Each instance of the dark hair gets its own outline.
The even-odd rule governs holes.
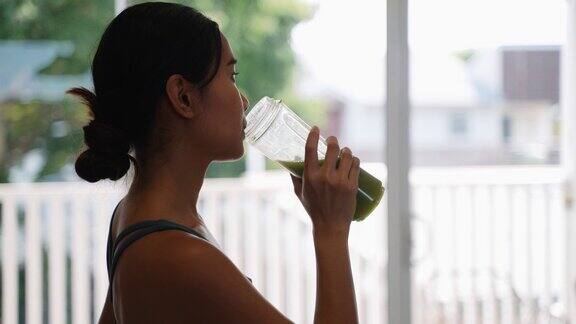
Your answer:
[[[89,114],[92,119],[84,128],[85,144],[89,147],[79,155],[75,164],[76,173],[82,178],[90,182],[95,182],[101,179],[117,180],[126,174],[130,167],[130,160],[134,163],[137,176],[139,169],[136,158],[129,154],[130,148],[134,149],[139,160],[143,159],[154,149],[150,148],[152,131],[155,123],[154,117],[158,102],[165,94],[165,86],[168,78],[174,74],[179,74],[202,90],[213,79],[217,72],[222,53],[220,30],[218,24],[191,7],[178,4],[158,2],[149,2],[128,7],[112,20],[104,32],[100,41],[92,63],[92,73],[94,92],[82,87],[69,89],[67,93],[80,97],[89,108]]]

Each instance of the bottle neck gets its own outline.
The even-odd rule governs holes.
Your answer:
[[[281,109],[280,100],[276,100],[268,97],[264,97],[259,101],[249,113],[246,118],[247,122],[246,132],[246,140],[251,144],[256,142],[265,132],[269,128]]]

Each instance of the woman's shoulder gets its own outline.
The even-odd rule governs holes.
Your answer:
[[[184,232],[176,231],[168,231],[151,234],[149,239],[136,243],[132,250],[127,252],[119,263],[114,283],[114,294],[120,298],[114,300],[117,311],[121,310],[123,322],[139,322],[143,320],[154,322],[154,318],[161,322],[167,322],[166,314],[171,314],[174,320],[181,319],[184,315],[201,314],[212,317],[225,300],[235,299],[233,295],[236,291],[251,290],[253,295],[258,293],[248,280],[227,256],[210,243]],[[209,303],[219,299],[220,303]],[[210,304],[216,308],[210,310]]]
[[[130,273],[136,269],[141,269],[138,271],[149,273],[149,275],[160,275],[164,273],[173,273],[191,261],[196,258],[208,258],[213,257],[220,252],[213,244],[193,234],[179,230],[166,230],[151,233],[133,242],[123,253],[118,263],[116,276],[121,276],[125,272]]]
[[[216,248],[202,239],[182,231],[160,231],[149,234],[135,241],[124,252],[118,262],[113,283],[114,305],[118,317],[125,323],[164,322],[164,318],[157,318],[157,322],[152,319],[160,313],[164,313],[173,307],[175,303],[183,298],[191,298],[186,296],[184,287],[189,286],[195,277],[194,273],[206,266],[210,266],[211,260],[217,253]],[[184,274],[188,273],[188,279]]]

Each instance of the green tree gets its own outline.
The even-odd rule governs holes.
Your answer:
[[[40,73],[56,75],[84,73],[90,66],[92,56],[98,44],[98,40],[106,25],[114,17],[114,0],[9,0],[0,2],[0,39],[25,40],[64,40],[73,42],[75,49],[71,56],[58,58],[51,64]]]
[[[7,172],[9,168],[20,164],[25,154],[33,150],[39,151],[43,158],[44,162],[42,167],[35,176],[35,181],[49,181],[65,164],[72,163],[82,146],[83,135],[82,128],[87,120],[87,114],[78,104],[69,100],[54,102],[44,102],[34,101],[26,103],[8,102],[1,105],[1,114],[0,120],[4,125],[6,154],[2,155],[0,167],[2,179],[7,179]]]
[[[264,95],[294,98],[292,89],[295,61],[294,54],[290,47],[290,35],[294,25],[312,17],[313,9],[298,0],[197,0],[193,1],[174,1],[195,7],[218,22],[229,41],[239,61],[237,78],[239,87],[253,103]],[[114,15],[113,0],[9,0],[0,2],[0,39],[43,40],[66,40],[74,43],[75,51],[69,57],[59,57],[39,72],[43,74],[60,75],[78,74],[88,71],[102,32]],[[36,176],[35,181],[44,181],[52,179],[62,167],[73,162],[83,146],[81,128],[88,120],[86,109],[73,99],[63,95],[63,100],[56,102],[10,102],[0,103],[0,182],[7,182],[9,168],[21,164],[23,157],[32,150],[40,150],[44,158],[44,165]],[[245,170],[245,157],[237,161],[211,164],[207,173],[207,177],[238,176]],[[319,122],[324,106],[320,104],[293,100],[298,106],[291,106],[300,114],[312,118],[310,122]],[[67,125],[68,130],[65,134],[54,132],[56,126]],[[133,1],[129,4],[135,4],[142,1]]]

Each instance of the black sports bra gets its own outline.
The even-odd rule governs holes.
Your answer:
[[[154,232],[168,230],[181,230],[201,238],[212,244],[210,241],[197,231],[191,228],[165,219],[151,220],[144,221],[130,225],[121,232],[115,240],[112,239],[111,232],[115,213],[120,203],[119,201],[113,212],[110,222],[107,244],[107,266],[110,289],[111,305],[113,305],[112,282],[113,282],[114,272],[120,257],[126,248],[135,241],[145,236]],[[252,282],[252,278],[246,277],[251,282]]]

